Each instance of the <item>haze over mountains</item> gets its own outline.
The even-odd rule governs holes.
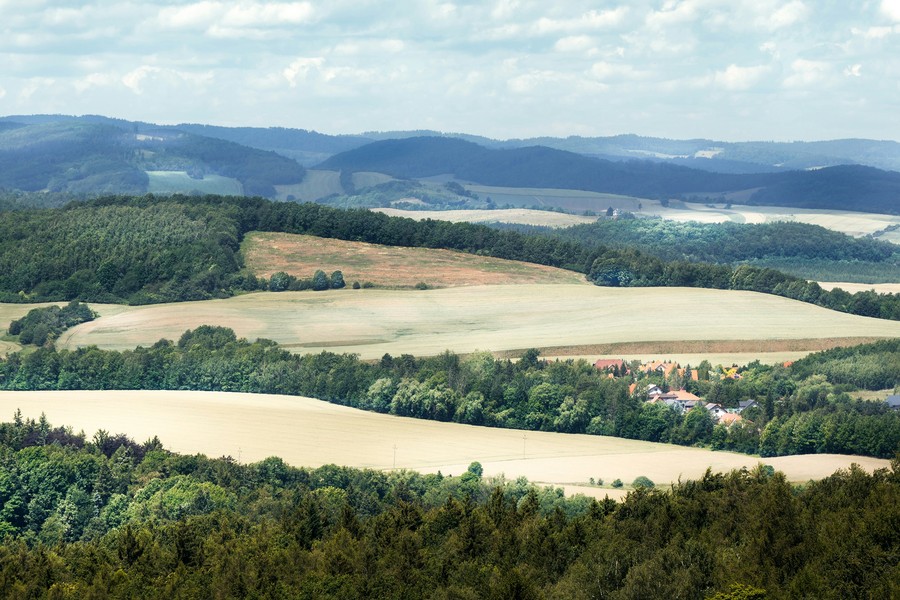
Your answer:
[[[891,141],[847,140],[784,143],[764,142],[727,143],[708,140],[668,140],[627,135],[602,138],[547,138],[501,141],[470,135],[443,134],[429,131],[368,133],[334,136],[299,129],[223,127],[192,124],[165,126],[93,116],[32,115],[0,117],[0,187],[8,190],[69,192],[85,194],[192,191],[276,197],[275,186],[297,184],[306,178],[306,167],[347,172],[378,172],[397,178],[423,178],[449,174],[459,181],[498,186],[576,189],[652,198],[688,198],[739,203],[854,210],[897,214],[900,207],[900,144]]]

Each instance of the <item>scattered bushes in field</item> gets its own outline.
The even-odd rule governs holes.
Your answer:
[[[53,342],[65,330],[78,324],[92,320],[97,316],[88,306],[77,301],[73,301],[64,307],[54,306],[33,309],[20,319],[11,321],[8,331],[10,335],[18,335],[20,343],[41,346],[48,342]]]

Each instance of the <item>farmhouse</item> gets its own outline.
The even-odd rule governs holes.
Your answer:
[[[740,421],[744,420],[742,416],[738,414],[729,413],[725,413],[718,418],[718,422],[724,425],[729,426]]]
[[[890,395],[886,398],[885,402],[888,408],[892,410],[900,410],[900,395]]]
[[[678,364],[673,362],[653,361],[653,362],[643,365],[639,368],[646,374],[660,374],[666,377],[670,375],[672,371],[678,367]]]
[[[629,372],[626,363],[623,359],[598,359],[594,364],[596,369],[604,371],[617,371],[621,374],[625,374]]]

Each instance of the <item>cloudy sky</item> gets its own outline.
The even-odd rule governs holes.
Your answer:
[[[227,125],[286,126],[335,133],[422,128],[479,134],[498,138],[633,133],[674,138],[703,137],[726,140],[804,140],[858,137],[900,140],[900,0],[636,0],[630,1],[534,0],[450,1],[428,0],[312,0],[299,2],[254,0],[0,0],[0,114],[97,114],[162,123],[194,122]]]

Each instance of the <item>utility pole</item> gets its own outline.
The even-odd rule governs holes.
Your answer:
[[[396,469],[396,458],[397,446],[395,443],[393,446],[393,469]]]
[[[526,457],[526,445],[527,435],[525,434],[524,433],[522,437],[523,441],[523,459],[527,458]]]

